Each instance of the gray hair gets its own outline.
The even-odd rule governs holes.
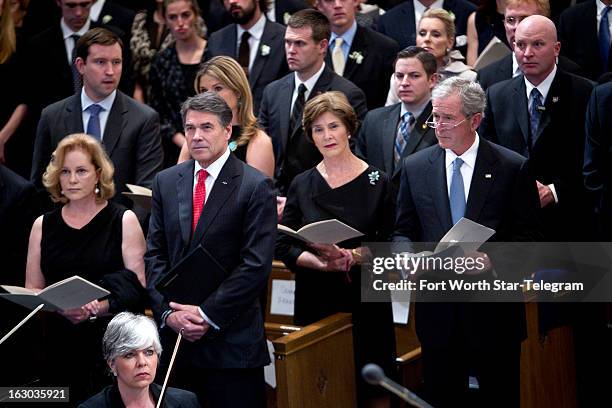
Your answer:
[[[484,91],[478,83],[466,79],[455,76],[447,79],[439,83],[432,91],[432,99],[446,98],[455,94],[459,95],[461,103],[461,112],[467,117],[471,116],[478,113],[483,113],[486,105],[486,97]]]
[[[152,346],[159,357],[161,354],[162,350],[156,325],[153,320],[144,315],[138,315],[128,312],[123,312],[116,315],[109,323],[103,337],[102,346],[104,359],[111,364],[116,357],[123,355],[131,351],[145,349]]]
[[[233,115],[231,110],[223,98],[213,91],[208,91],[189,98],[181,105],[181,113],[183,124],[185,126],[187,112],[191,110],[199,112],[205,112],[215,114],[224,128],[231,123]]]

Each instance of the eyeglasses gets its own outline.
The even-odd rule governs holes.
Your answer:
[[[93,3],[92,1],[84,1],[86,2],[68,3],[63,3],[64,6],[71,9],[74,9],[78,7],[82,8],[87,9],[91,7]]]
[[[508,16],[503,19],[504,23],[509,26],[512,27],[516,26],[517,25],[523,20],[529,16]]]
[[[433,116],[432,114],[425,123],[428,126],[433,129],[447,130],[451,130],[455,128],[467,120],[471,117],[471,115],[466,117],[462,120],[455,124],[453,124],[442,122],[437,121]]]

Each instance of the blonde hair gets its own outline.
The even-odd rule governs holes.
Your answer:
[[[14,53],[16,49],[16,37],[13,19],[11,9],[11,4],[10,0],[5,0],[1,11],[0,22],[0,64],[5,63]]]
[[[426,18],[435,18],[441,20],[445,28],[446,33],[448,38],[452,39],[454,44],[456,31],[455,27],[454,18],[449,12],[443,9],[431,9],[422,14],[421,21]]]
[[[302,125],[308,139],[312,141],[312,127],[314,122],[323,114],[328,112],[338,117],[346,127],[348,135],[355,134],[358,124],[358,120],[355,111],[344,94],[338,91],[330,91],[319,95],[307,102],[304,108],[302,118]]]
[[[49,164],[43,176],[43,184],[51,195],[52,200],[55,202],[67,203],[68,199],[61,194],[60,174],[64,163],[66,154],[71,151],[77,150],[81,150],[89,155],[92,163],[99,174],[99,178],[98,187],[100,191],[95,198],[100,201],[109,199],[113,197],[115,193],[115,188],[113,180],[114,171],[114,167],[108,156],[99,142],[91,136],[82,133],[70,135],[62,139],[53,153]]]
[[[237,61],[232,58],[225,56],[217,56],[205,62],[201,67],[196,76],[194,84],[196,93],[199,93],[199,85],[201,77],[205,75],[209,75],[222,82],[228,88],[236,94],[238,101],[238,121],[241,127],[241,134],[236,140],[237,146],[245,145],[257,134],[258,128],[257,120],[253,112],[253,99],[249,83],[244,70]]]

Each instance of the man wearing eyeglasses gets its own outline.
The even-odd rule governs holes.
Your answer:
[[[532,241],[540,237],[535,229],[538,200],[535,182],[528,176],[525,159],[516,153],[481,138],[476,131],[482,119],[486,96],[480,86],[463,78],[453,77],[440,83],[432,92],[432,118],[428,125],[434,128],[439,144],[420,151],[404,159],[402,164],[395,231],[392,241],[409,244],[419,242],[437,242],[463,217],[495,230],[495,234],[490,240],[499,242]],[[423,374],[426,400],[436,407],[456,407],[473,405],[468,402],[468,376],[477,378],[483,407],[519,407],[520,392],[520,345],[526,335],[524,309],[522,303],[434,303],[416,302],[416,330],[422,348]],[[421,275],[432,281],[444,274],[443,279],[458,278],[454,272],[428,271]],[[496,271],[500,279],[508,279],[507,272],[513,272],[496,265]],[[489,264],[478,276],[484,279],[492,275]]]
[[[523,19],[532,15],[550,16],[550,5],[548,0],[507,0],[504,15],[504,25],[508,44],[513,48],[515,32],[518,25]],[[479,70],[477,80],[481,85],[485,91],[493,84],[515,77],[521,74],[521,69],[514,53],[512,53],[499,60]],[[579,75],[581,75],[581,68],[567,57],[559,56],[557,65],[567,72]]]

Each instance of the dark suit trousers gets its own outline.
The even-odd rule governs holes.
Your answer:
[[[263,368],[223,369],[204,369],[193,367],[189,369],[174,370],[169,381],[171,386],[192,391],[196,394],[203,408],[266,408],[266,402],[264,373]]]
[[[427,347],[422,344],[423,372],[425,391],[422,397],[436,408],[455,407],[506,407],[518,408],[520,404],[520,343],[510,344],[489,344],[483,347],[471,348],[463,346],[459,339],[448,347]],[[479,383],[479,390],[473,393],[469,391],[468,384],[469,375],[476,377]]]

